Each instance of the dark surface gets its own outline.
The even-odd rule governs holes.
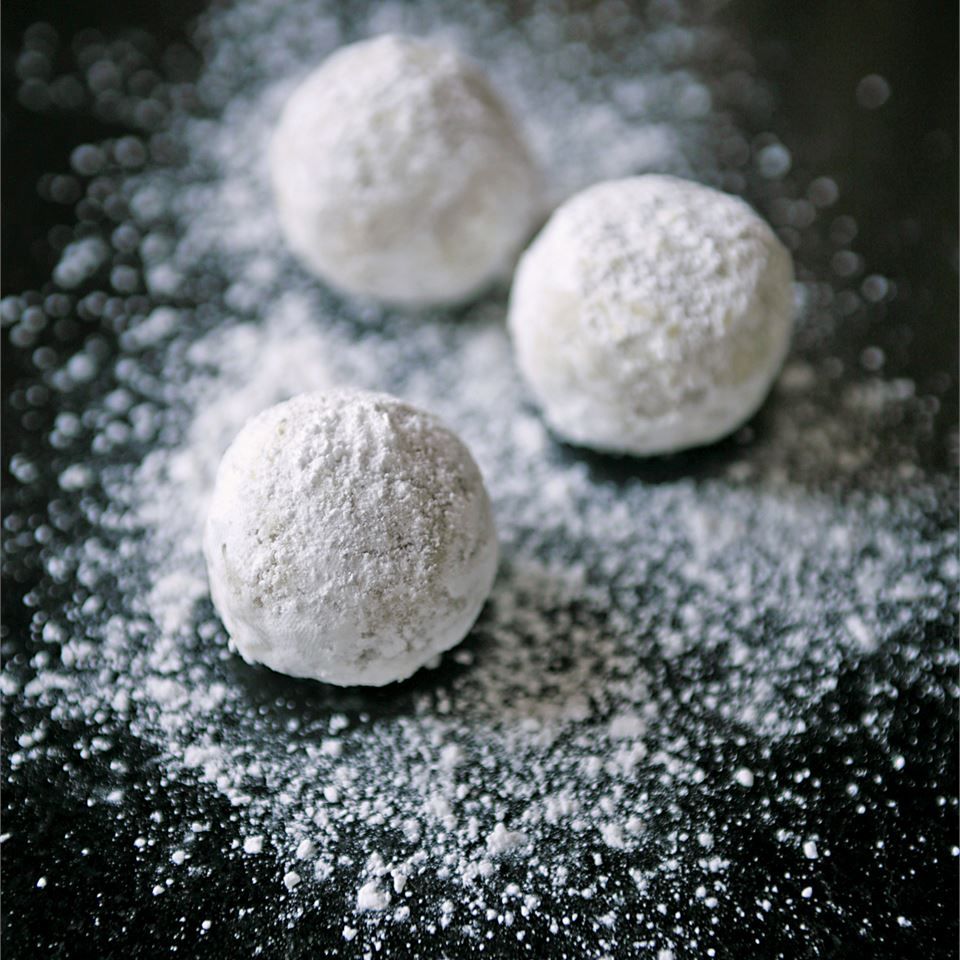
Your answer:
[[[896,278],[905,294],[884,308],[853,318],[860,333],[848,343],[877,344],[887,353],[886,374],[915,378],[919,393],[939,395],[943,406],[925,452],[930,463],[954,471],[957,329],[957,12],[954,4],[879,2],[755,3],[732,3],[722,16],[745,33],[778,97],[775,128],[802,167],[834,177],[842,189],[840,209],[858,223],[857,247],[874,271]],[[179,881],[182,897],[147,897],[161,853],[133,847],[147,810],[170,820],[190,820],[197,800],[182,784],[170,785],[142,744],[120,738],[106,759],[79,764],[70,747],[84,730],[62,730],[62,764],[33,764],[3,782],[3,830],[14,836],[3,845],[3,950],[6,957],[252,956],[313,956],[312,941],[257,896],[255,879],[271,883],[277,867],[269,858],[224,857],[216,836],[232,814],[224,800],[208,841],[194,848],[193,870]],[[836,907],[819,917],[820,928],[804,931],[724,913],[726,956],[956,956],[958,886],[956,865],[929,855],[956,842],[957,751],[944,759],[944,744],[955,743],[955,702],[933,701],[912,684],[894,656],[884,666],[899,704],[890,738],[912,758],[907,775],[878,783],[866,816],[854,816],[850,799],[830,784],[843,784],[849,762],[869,770],[879,757],[868,738],[852,735],[841,744],[809,737],[779,759],[781,772],[811,771],[797,792],[808,799],[804,823],[736,823],[747,857],[729,876],[743,903],[753,903],[762,879],[798,868],[770,839],[778,826],[811,827],[841,852],[819,875]],[[162,48],[180,36],[184,20],[200,3],[24,2],[4,7],[3,176],[3,291],[43,290],[55,258],[49,231],[70,218],[70,210],[39,198],[38,172],[65,168],[71,147],[117,131],[79,116],[29,112],[18,106],[11,72],[24,27],[39,18],[55,24],[64,36],[92,24],[108,32],[144,27]],[[40,424],[9,403],[13,387],[27,374],[25,354],[7,348],[3,354],[4,394],[3,469],[7,488],[10,457],[24,445],[36,447]],[[26,650],[29,611],[21,600],[41,576],[35,566],[10,571],[4,590],[4,653],[8,658]],[[131,812],[125,820],[106,804],[87,805],[84,793],[94,794],[108,763],[126,763]],[[870,72],[888,78],[894,94],[884,108],[867,112],[856,105],[856,82]],[[839,717],[862,708],[869,677],[841,676],[833,705]],[[199,921],[226,905],[251,911],[231,924],[217,924],[202,940],[195,936]],[[548,933],[534,930],[525,955],[549,955]],[[336,944],[340,923],[320,918],[313,933]],[[16,716],[5,725],[4,753],[15,750]],[[915,918],[910,930],[879,919],[899,912]],[[927,846],[906,843],[905,834],[926,836]],[[10,494],[4,508],[30,509]],[[41,895],[35,888],[40,875],[49,879]],[[218,801],[204,800],[208,818]]]

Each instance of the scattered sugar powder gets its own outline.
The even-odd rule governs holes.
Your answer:
[[[702,954],[717,945],[717,916],[760,932],[774,903],[785,925],[807,930],[826,898],[809,880],[829,862],[829,843],[811,839],[819,787],[795,758],[810,732],[839,744],[863,735],[893,770],[905,747],[889,743],[899,685],[944,698],[957,663],[951,637],[958,571],[951,482],[923,461],[936,407],[907,380],[839,376],[857,333],[841,321],[859,304],[858,279],[831,274],[829,241],[850,244],[856,228],[808,201],[824,178],[802,180],[803,156],[757,173],[738,111],[762,117],[770,99],[741,49],[714,24],[674,19],[667,4],[636,20],[617,2],[568,19],[541,5],[511,24],[492,9],[386,3],[352,22],[333,4],[241,0],[200,23],[208,60],[197,83],[174,79],[136,94],[134,50],[97,46],[88,75],[93,112],[133,126],[137,136],[83,148],[51,190],[80,195],[76,243],[65,247],[49,293],[7,297],[0,312],[14,346],[31,351],[37,377],[10,397],[31,431],[33,407],[48,405],[52,427],[10,461],[20,488],[6,525],[5,562],[14,571],[41,564],[45,581],[24,596],[34,620],[28,655],[6,660],[3,694],[19,697],[19,748],[6,756],[8,776],[57,756],[46,744],[51,728],[86,725],[77,756],[91,762],[110,749],[110,730],[141,739],[159,756],[165,783],[197,787],[192,826],[144,819],[143,848],[165,843],[175,863],[211,830],[203,790],[229,800],[233,847],[275,865],[278,906],[294,926],[322,902],[342,943],[397,956],[448,931],[459,947],[509,935],[526,949],[548,937],[575,956]],[[515,373],[498,294],[457,315],[413,316],[342,303],[315,283],[284,253],[269,199],[264,155],[273,120],[292,84],[339,44],[391,29],[439,37],[479,59],[523,123],[559,199],[593,181],[658,168],[747,194],[797,256],[799,327],[788,366],[761,416],[723,446],[667,461],[629,462],[575,454],[551,440]],[[288,396],[334,384],[391,392],[442,417],[473,451],[491,492],[503,557],[490,600],[470,637],[429,671],[378,696],[283,678],[238,662],[208,601],[201,547],[202,521],[219,457],[247,418]],[[733,890],[753,870],[749,836],[776,836],[790,880],[771,874],[754,882],[755,905],[745,912]],[[852,808],[878,793],[867,767],[853,765],[843,798]],[[57,354],[59,321],[70,314],[90,332],[73,357]],[[851,719],[838,706],[853,699],[870,705]],[[20,99],[42,104],[35,76]]]

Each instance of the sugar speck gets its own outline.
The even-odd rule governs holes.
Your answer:
[[[734,777],[737,783],[746,788],[753,787],[755,780],[754,772],[745,767],[741,767],[735,772]]]

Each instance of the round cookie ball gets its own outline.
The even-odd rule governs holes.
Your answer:
[[[280,223],[290,247],[311,271],[345,293],[411,306],[463,302],[512,267],[541,210],[540,177],[516,125],[478,67],[455,52],[418,39],[387,35],[341,48],[296,88],[283,110],[270,150],[271,173]]]
[[[204,532],[204,544],[212,601],[242,658],[293,676],[313,678],[337,685],[382,685],[408,677],[429,660],[465,637],[489,593],[495,575],[498,551],[490,503],[478,468],[464,444],[436,418],[389,396],[363,392],[306,393],[267,409],[246,424],[222,458]]]
[[[608,452],[641,455],[660,454],[713,442],[745,422],[762,404],[784,359],[792,328],[792,260],[769,226],[744,201],[699,184],[667,176],[649,175],[597,184],[563,203],[521,259],[512,288],[509,318],[518,364],[553,430],[566,441]]]

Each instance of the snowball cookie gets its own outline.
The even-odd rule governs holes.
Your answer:
[[[266,410],[245,424],[220,463],[203,538],[213,603],[242,657],[283,673],[344,685],[381,685],[409,677],[428,660],[459,642],[468,632],[489,593],[496,572],[498,550],[490,503],[478,468],[464,444],[434,417],[385,394],[338,392],[304,394]]]
[[[562,204],[521,259],[512,288],[509,321],[518,363],[554,432],[568,441],[604,451],[642,455],[664,453],[711,442],[727,434],[750,417],[762,403],[783,361],[792,328],[792,263],[789,254],[766,223],[743,201],[701,185],[668,176],[649,175],[597,184]]]
[[[387,35],[341,48],[306,79],[288,100],[273,138],[270,155],[272,178],[281,226],[291,248],[313,272],[341,291],[403,305],[443,304],[465,300],[510,268],[531,231],[541,207],[539,174],[515,124],[478,67],[455,52],[418,39]]]

